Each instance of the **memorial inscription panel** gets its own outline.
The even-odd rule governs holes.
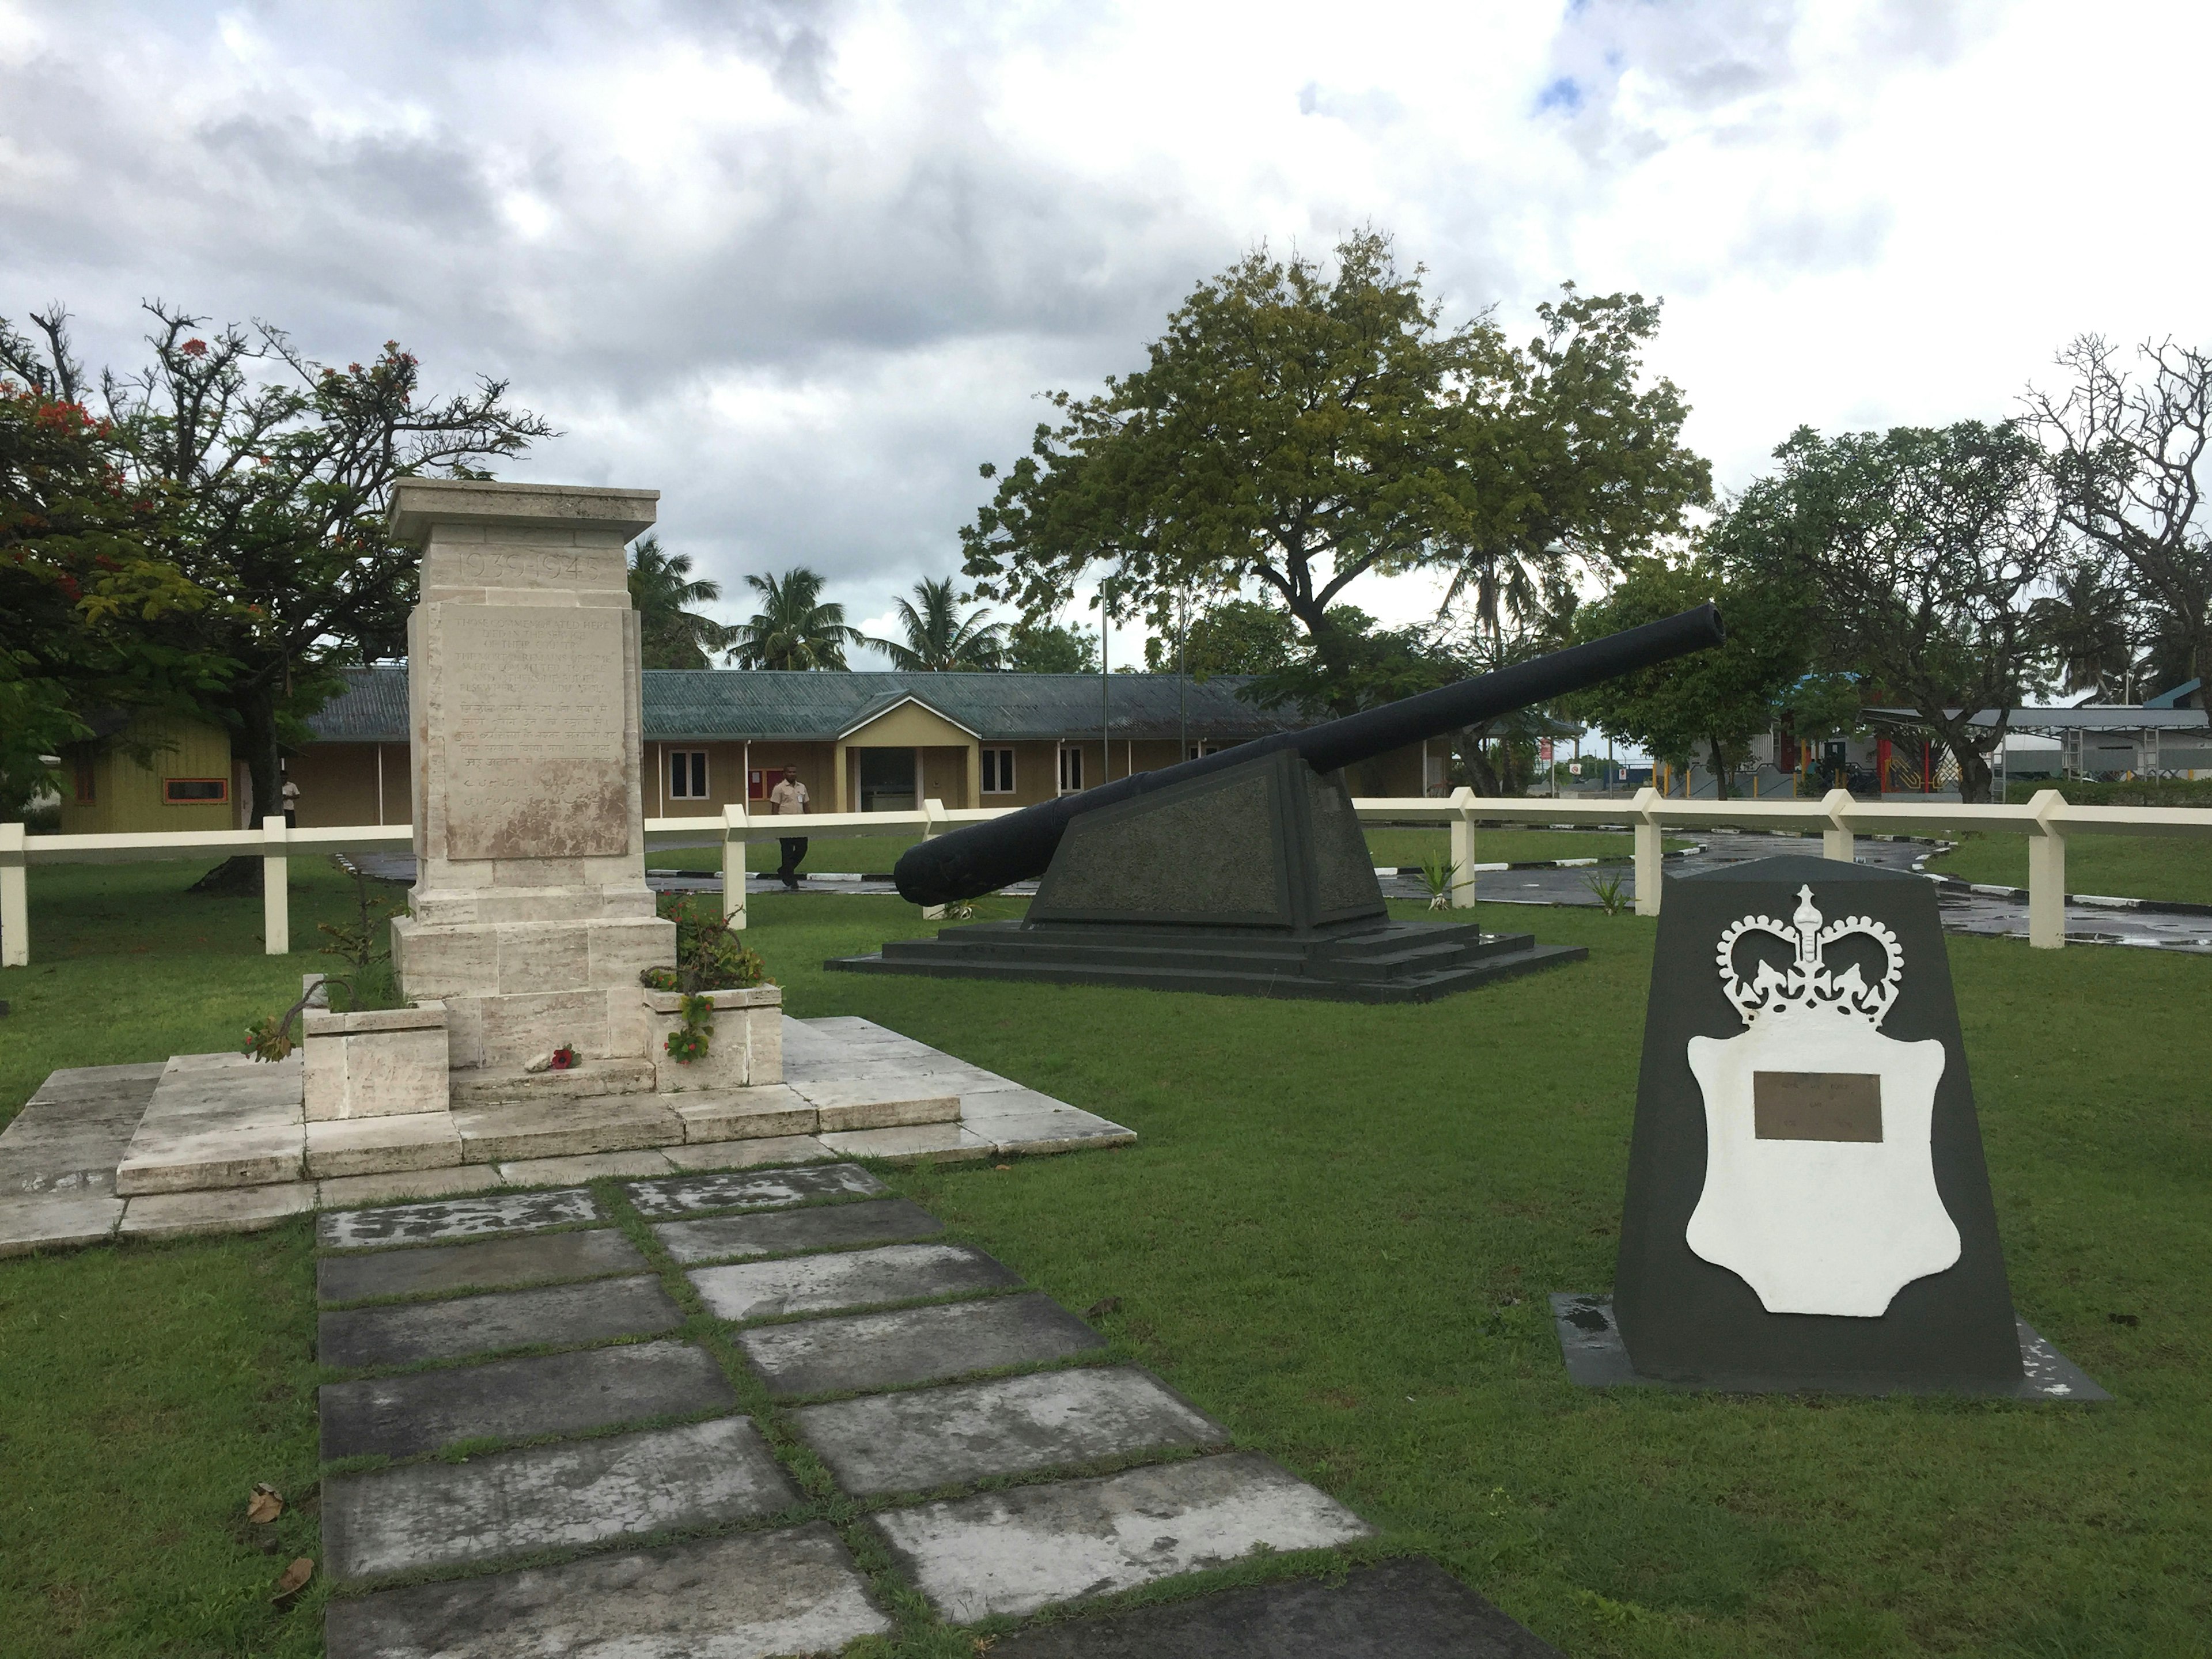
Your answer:
[[[623,635],[628,613],[611,609],[453,606],[443,621],[446,724],[447,857],[459,859],[524,859],[618,855],[630,851]]]

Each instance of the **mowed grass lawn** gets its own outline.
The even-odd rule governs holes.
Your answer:
[[[2212,904],[2212,838],[2077,835],[2069,837],[2066,850],[2066,888],[2069,892]],[[1954,851],[1929,861],[1928,869],[1969,881],[2024,887],[2027,880],[2027,849],[2024,836],[1966,834]]]
[[[1109,1152],[893,1173],[893,1182],[1071,1308],[1118,1296],[1108,1334],[1254,1446],[1313,1479],[1383,1528],[1389,1545],[1425,1551],[1573,1656],[2166,1656],[2203,1652],[2212,1621],[2211,1116],[2205,1109],[2212,959],[2088,947],[2033,953],[2014,940],[1950,940],[2014,1292],[2022,1314],[2118,1395],[2109,1407],[1586,1393],[1566,1383],[1543,1298],[1610,1284],[1654,924],[1586,910],[1486,909],[1486,921],[1591,947],[1588,963],[1421,1007],[1382,1008],[825,974],[821,960],[922,930],[915,910],[890,897],[769,895],[753,902],[753,936],[799,1016],[860,1013],[1135,1127],[1138,1146]],[[314,1654],[319,1590],[287,1613],[268,1607],[268,1583],[291,1553],[315,1553],[309,1235],[302,1223],[257,1237],[0,1261],[0,1651],[25,1655]],[[46,1068],[220,1047],[317,959],[252,956],[257,901],[179,899],[176,870],[34,871],[34,965],[2,972],[3,1110],[12,1110]],[[253,1480],[307,1500],[273,1557],[258,1553],[237,1517]],[[344,899],[344,883],[300,863],[300,913]]]
[[[1626,832],[1510,829],[1477,830],[1478,861],[1510,863],[1586,858],[1626,861],[1632,856],[1632,836]],[[878,873],[890,872],[913,839],[885,836],[812,837],[803,867],[807,872]],[[1448,832],[1443,829],[1376,827],[1366,834],[1376,865],[1418,866],[1427,858],[1449,858]],[[700,846],[654,848],[647,855],[649,866],[664,869],[720,870],[719,848]],[[781,850],[776,840],[748,843],[746,866],[749,871],[773,871],[780,866]],[[1671,837],[1664,843],[1671,848],[1690,844]]]

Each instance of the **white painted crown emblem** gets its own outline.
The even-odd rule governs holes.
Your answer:
[[[1896,997],[1901,979],[1901,944],[1889,927],[1863,915],[1827,923],[1814,903],[1810,885],[1800,885],[1799,905],[1786,926],[1762,915],[1747,916],[1732,922],[1719,937],[1717,957],[1725,994],[1748,1026],[1762,1014],[1830,1012],[1878,1028]],[[1838,974],[1830,972],[1822,957],[1826,946],[1854,933],[1871,938],[1882,945],[1886,964],[1880,980],[1869,986],[1855,963]],[[1794,957],[1786,975],[1765,961],[1747,981],[1739,971],[1733,957],[1736,945],[1747,935],[1764,933],[1790,945]]]

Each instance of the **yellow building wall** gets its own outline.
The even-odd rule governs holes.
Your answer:
[[[406,744],[366,743],[318,743],[286,757],[286,777],[297,787],[296,823],[303,828],[408,823],[412,822],[410,752]],[[380,755],[382,769],[380,804],[379,773]]]
[[[173,779],[207,779],[230,784],[232,768],[228,736],[222,729],[180,716],[148,714],[137,716],[124,732],[98,745],[72,745],[63,759],[61,831],[69,834],[142,833],[176,830],[218,830],[234,828],[235,810],[228,787],[222,801],[173,803],[165,800],[165,781]],[[92,800],[79,800],[79,772],[92,782]],[[143,757],[131,751],[135,744],[151,750]]]

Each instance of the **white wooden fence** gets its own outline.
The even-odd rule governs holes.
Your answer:
[[[1449,798],[1359,798],[1353,803],[1363,823],[1440,824],[1449,828],[1454,908],[1474,904],[1478,827],[1482,823],[1625,828],[1633,833],[1638,915],[1660,912],[1662,840],[1666,831],[1723,829],[1820,833],[1825,857],[1850,862],[1858,834],[1943,835],[1970,830],[2026,836],[2029,852],[2029,944],[2041,949],[2063,945],[2066,845],[2072,836],[2104,834],[2212,837],[2212,810],[2069,805],[2056,790],[2041,791],[2022,806],[1861,799],[1839,788],[1818,799],[1691,800],[1666,799],[1647,787],[1626,801],[1480,797],[1463,787]],[[264,860],[264,950],[274,956],[289,952],[288,860],[292,855],[410,850],[410,826],[291,829],[274,817],[256,830],[28,836],[22,823],[0,823],[0,966],[27,965],[30,958],[26,866],[258,854]],[[649,818],[645,824],[647,848],[714,838],[720,843],[724,912],[740,927],[745,921],[745,844],[793,835],[818,838],[910,835],[924,840],[963,824],[1004,816],[1014,808],[950,810],[931,799],[919,811],[752,817],[736,804],[714,817]]]

